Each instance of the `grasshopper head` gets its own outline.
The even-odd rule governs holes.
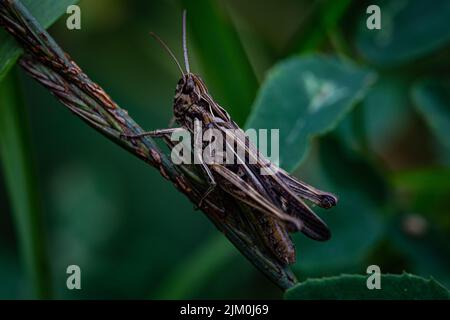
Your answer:
[[[180,79],[176,87],[173,108],[174,106],[174,114],[177,120],[182,120],[186,115],[189,112],[193,114],[201,112],[202,106],[202,96],[207,93],[206,87],[200,77],[191,73],[187,73]]]

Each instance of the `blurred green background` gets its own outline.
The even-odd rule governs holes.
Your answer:
[[[404,270],[427,277],[432,276],[446,287],[450,288],[450,93],[450,9],[448,1],[377,1],[382,9],[382,31],[369,31],[365,26],[367,6],[374,2],[333,0],[302,1],[298,0],[264,1],[215,0],[211,1],[81,0],[82,30],[67,31],[64,15],[49,31],[91,78],[98,83],[146,129],[166,128],[172,113],[171,103],[179,72],[169,57],[147,33],[154,30],[181,57],[181,14],[183,7],[188,9],[188,40],[192,70],[205,79],[213,95],[242,126],[253,108],[264,108],[264,85],[268,70],[288,57],[337,57],[374,76],[372,82],[359,92],[328,130],[317,130],[321,137],[312,141],[308,152],[294,148],[289,151],[299,166],[292,165],[297,176],[319,188],[336,193],[341,201],[336,209],[318,212],[329,224],[334,237],[328,242],[318,243],[297,234],[293,236],[297,245],[297,264],[292,267],[300,279],[348,273],[365,274],[368,265],[378,264],[383,273],[400,273]],[[45,90],[20,70],[19,78],[26,119],[29,123],[29,155],[36,177],[36,190],[42,214],[53,298],[281,298],[283,293],[261,274],[222,237],[208,219],[161,177],[159,173],[108,141],[73,116]],[[0,172],[0,298],[31,298],[33,291],[20,250],[19,239],[4,173]],[[82,290],[66,290],[67,265],[78,264],[82,271]],[[342,75],[351,75],[353,71],[345,70]]]

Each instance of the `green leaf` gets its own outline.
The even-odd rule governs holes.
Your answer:
[[[344,142],[355,150],[366,152],[374,152],[379,155],[383,155],[393,147],[393,143],[397,142],[398,137],[405,133],[409,126],[412,115],[409,98],[409,92],[410,86],[407,80],[397,77],[384,74],[381,74],[374,85],[370,89],[364,99],[340,124],[336,130],[339,136]]]
[[[390,144],[409,124],[408,120],[411,119],[411,113],[409,107],[408,93],[409,85],[404,81],[386,76],[380,78],[374,86],[370,90],[361,105],[363,116],[365,132],[370,149],[375,151],[381,154]]]
[[[436,0],[431,3],[426,1],[414,0],[407,0],[403,1],[377,1],[372,4],[379,4],[381,11],[381,30],[369,30],[366,25],[366,19],[370,16],[362,11],[359,13],[362,17],[357,36],[357,46],[362,55],[372,62],[382,65],[391,66],[396,64],[410,62],[431,52],[444,46],[450,39],[450,27],[448,22],[450,19],[450,2],[446,0]],[[366,9],[363,5],[361,8]]]
[[[285,295],[285,299],[292,300],[333,299],[346,300],[408,300],[412,299],[417,300],[445,300],[450,298],[450,294],[446,289],[433,279],[426,279],[410,274],[405,273],[401,275],[395,275],[389,274],[381,275],[381,289],[367,289],[367,282],[368,276],[356,275],[344,275],[333,277],[318,279],[310,279],[286,291]]]
[[[36,19],[40,23],[46,28],[53,24],[60,16],[66,12],[68,6],[78,2],[78,0],[22,0],[22,2]],[[21,54],[22,50],[16,43],[12,37],[4,30],[0,28],[0,81],[4,78],[8,71],[15,63],[17,59]]]
[[[49,277],[49,271],[44,241],[45,237],[42,226],[38,189],[36,184],[30,151],[30,146],[27,135],[28,126],[25,115],[25,108],[20,98],[18,83],[15,75],[11,74],[0,83],[0,158],[4,173],[7,189],[11,203],[21,251],[22,259],[28,276],[32,283],[35,296],[39,298],[49,298],[51,289]]]
[[[253,111],[245,127],[249,128],[280,129],[280,164],[284,169],[291,171],[297,167],[306,156],[310,143],[311,138],[325,133],[333,129],[354,104],[363,97],[367,89],[375,77],[373,73],[354,65],[349,62],[329,57],[317,56],[308,56],[310,57],[292,58],[284,61],[275,66],[270,72],[259,93],[253,107]]]
[[[441,143],[448,148],[450,148],[450,81],[442,81],[431,79],[427,80],[424,80],[416,84],[413,89],[413,99],[418,110]]]
[[[326,177],[312,184],[317,187],[335,193],[339,199],[337,206],[328,210],[313,208],[325,220],[331,231],[332,235],[331,239],[325,242],[314,241],[302,235],[297,235],[293,238],[298,249],[297,262],[292,268],[298,277],[313,276],[323,276],[351,270],[357,271],[359,266],[381,237],[383,233],[383,229],[381,213],[387,200],[387,189],[383,180],[373,168],[362,158],[339,143],[337,139],[328,136],[321,139],[319,154],[321,166],[317,170]]]

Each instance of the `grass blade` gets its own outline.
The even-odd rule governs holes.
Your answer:
[[[32,281],[34,297],[42,299],[50,298],[51,287],[49,277],[49,271],[46,256],[40,208],[39,203],[38,190],[35,179],[30,153],[28,134],[28,126],[25,115],[25,107],[21,100],[16,72],[11,72],[0,84],[0,156],[17,232],[22,258],[28,278]]]

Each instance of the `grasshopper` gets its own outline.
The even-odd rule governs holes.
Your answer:
[[[174,122],[180,126],[176,128],[169,128],[146,132],[138,135],[127,135],[127,139],[136,139],[146,136],[164,138],[166,142],[173,133],[181,129],[194,133],[196,121],[201,123],[204,127],[213,128],[222,133],[226,141],[234,141],[232,145],[226,142],[232,150],[238,146],[245,150],[245,157],[233,164],[215,163],[202,163],[198,164],[204,178],[208,184],[208,188],[198,205],[200,208],[203,200],[208,199],[212,192],[220,192],[224,193],[246,208],[247,217],[241,217],[246,224],[252,225],[244,230],[237,230],[245,237],[244,233],[253,232],[252,236],[260,239],[268,252],[284,265],[294,264],[296,258],[294,245],[288,233],[300,231],[310,238],[321,241],[328,240],[331,235],[327,225],[307,206],[305,199],[323,208],[329,208],[336,205],[338,199],[333,194],[321,191],[295,178],[265,158],[224,109],[211,97],[205,84],[198,75],[191,73],[189,64],[186,34],[186,11],[183,11],[183,46],[185,69],[184,71],[173,53],[165,43],[156,35],[151,33],[167,51],[177,65],[182,75],[177,84],[173,104]],[[226,201],[218,205],[227,213]],[[266,170],[266,174],[261,174],[261,169]],[[239,157],[238,153],[234,152],[235,157]]]

